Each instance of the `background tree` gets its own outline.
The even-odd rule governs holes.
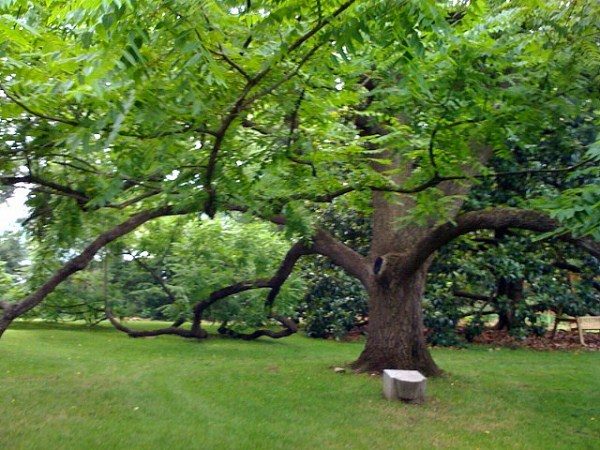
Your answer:
[[[346,335],[350,330],[368,325],[368,299],[365,291],[359,281],[347,275],[344,271],[327,259],[319,256],[309,257],[301,263],[300,270],[303,278],[307,280],[307,289],[298,312],[305,323],[306,334],[311,337],[325,338],[332,337],[339,339]],[[336,209],[334,204],[317,213],[319,222],[324,227],[332,231],[336,237],[346,245],[357,250],[361,255],[367,256],[369,248],[371,219],[368,214],[345,210]]]
[[[461,318],[474,314],[474,319],[467,328],[467,337],[472,338],[483,330],[484,319],[490,315],[498,315],[496,327],[521,336],[527,330],[526,322],[541,334],[546,328],[539,323],[542,312],[551,310],[559,317],[564,314],[577,315],[597,314],[600,301],[592,279],[600,272],[599,261],[572,246],[537,238],[534,234],[503,230],[463,238],[448,246],[432,266],[428,294],[426,325],[435,331],[435,336],[431,336],[436,343],[456,343],[455,328]],[[544,130],[538,144],[523,144],[515,135],[509,138],[513,159],[495,158],[489,162],[495,172],[516,171],[525,172],[522,176],[485,180],[471,191],[463,209],[472,210],[504,204],[516,207],[526,206],[542,196],[552,203],[561,197],[561,192],[586,192],[589,200],[595,199],[594,189],[598,182],[598,171],[594,169],[575,170],[567,175],[554,171],[526,172],[536,167],[547,167],[557,162],[564,165],[576,165],[585,160],[587,153],[594,153],[597,131],[591,110],[583,109],[571,120],[561,118],[552,126]],[[560,211],[564,218],[581,214],[580,225],[597,234],[592,219],[584,202],[579,201]]]
[[[0,261],[3,261],[5,265],[5,270],[12,275],[21,275],[27,263],[27,246],[25,238],[22,234],[16,231],[6,231],[0,235]]]
[[[28,204],[35,210],[31,223],[40,239],[73,256],[20,302],[1,301],[0,335],[14,319],[35,307],[62,282],[87,266],[104,246],[159,217],[235,210],[286,226],[289,235],[303,236],[290,249],[272,277],[237,282],[216,291],[194,305],[192,328],[169,327],[152,333],[205,338],[200,322],[206,309],[227,296],[255,289],[268,289],[267,304],[272,304],[299,257],[309,254],[323,254],[361,282],[369,296],[369,334],[365,349],[354,365],[355,369],[416,368],[431,376],[440,373],[427,350],[423,336],[421,301],[428,270],[436,251],[455,238],[482,229],[522,228],[538,232],[554,232],[562,226],[538,208],[494,208],[460,213],[465,196],[478,180],[520,175],[492,173],[487,166],[493,154],[510,160],[514,156],[506,140],[515,135],[524,145],[538,142],[547,128],[577,116],[579,110],[598,103],[597,2],[477,2],[465,4],[390,0],[382,1],[308,2],[304,1],[182,2],[101,3],[3,3],[0,30],[2,59],[2,153],[0,182],[10,187],[22,182],[34,185]],[[313,223],[310,205],[336,200],[341,208],[372,209],[373,224],[370,251],[365,257]],[[578,234],[563,233],[559,236],[600,254],[584,219],[596,215],[595,187],[577,187],[582,209],[568,225]],[[589,147],[585,160],[573,166],[535,167],[529,171],[596,170],[597,151]],[[96,235],[86,247],[76,245],[79,238]]]
[[[27,277],[29,268],[26,240],[22,233],[15,231],[6,231],[0,235],[0,297],[12,299],[20,298],[25,293],[25,281]]]

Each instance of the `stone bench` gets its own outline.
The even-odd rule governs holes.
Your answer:
[[[411,403],[423,403],[425,399],[426,377],[422,375],[419,371],[413,370],[393,370],[387,369],[383,371],[383,393],[385,398],[389,400],[400,400]]]
[[[600,330],[600,316],[583,316],[581,317],[577,317],[576,322],[578,330],[581,345],[585,346],[583,330]]]

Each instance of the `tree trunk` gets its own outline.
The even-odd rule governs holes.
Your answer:
[[[516,310],[519,304],[523,299],[524,279],[512,280],[508,279],[505,277],[501,277],[498,282],[497,293],[497,297],[504,297],[508,299],[507,305],[502,305],[499,309],[499,317],[496,329],[501,330],[505,329],[509,331],[517,326]]]
[[[13,321],[3,316],[1,317],[0,318],[0,338],[1,338],[3,334],[10,325],[12,322]]]
[[[359,358],[352,366],[358,371],[367,372],[380,372],[385,369],[418,370],[426,376],[436,376],[442,373],[433,360],[426,346],[422,315],[421,299],[424,291],[427,268],[424,267],[411,275],[401,278],[394,277],[389,280],[381,279],[375,280],[369,288],[369,322],[366,346]]]

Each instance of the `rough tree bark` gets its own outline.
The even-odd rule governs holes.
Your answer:
[[[441,370],[436,365],[427,348],[424,334],[421,301],[425,286],[427,266],[409,275],[403,276],[396,272],[401,271],[401,267],[392,268],[388,267],[385,272],[393,272],[380,278],[376,277],[368,288],[369,296],[369,322],[367,343],[362,353],[352,366],[357,371],[379,372],[385,369],[395,369],[418,370],[426,376],[435,376],[441,374]]]

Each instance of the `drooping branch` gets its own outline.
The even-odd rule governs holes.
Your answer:
[[[186,124],[179,128],[172,130],[164,130],[148,133],[140,133],[132,131],[120,130],[116,133],[122,136],[140,139],[152,139],[180,134],[184,134],[190,132],[199,132],[213,135],[216,133],[203,125],[193,124]],[[0,88],[5,94],[7,98],[33,116],[42,119],[60,123],[74,127],[87,127],[86,125],[78,121],[60,116],[50,115],[37,110],[29,106],[22,100],[0,84]],[[107,131],[107,128],[98,131]]]
[[[4,86],[0,83],[0,89],[3,91],[7,98],[17,105],[30,114],[34,116],[42,119],[61,123],[73,126],[78,126],[79,122],[67,118],[56,116],[49,115],[42,112],[36,110],[32,108],[25,103],[19,98],[13,94]]]
[[[280,331],[275,331],[268,329],[260,329],[256,330],[251,333],[241,333],[227,327],[227,322],[223,323],[218,329],[218,333],[231,337],[244,340],[254,340],[260,337],[265,336],[275,339],[286,337],[297,332],[298,328],[295,322],[289,318],[281,316],[274,316],[272,318],[280,323],[283,327]]]
[[[200,330],[196,334],[189,330],[186,330],[174,325],[170,327],[153,330],[136,330],[125,326],[115,317],[110,308],[106,307],[106,315],[111,324],[118,330],[125,333],[132,338],[149,337],[164,335],[175,335],[187,338],[204,338],[208,335],[204,330]]]
[[[99,209],[100,206],[93,208],[86,205],[91,199],[85,192],[73,188],[67,185],[57,183],[53,181],[45,179],[38,175],[30,174],[19,176],[0,176],[0,185],[12,186],[23,183],[37,186],[39,190],[46,193],[69,197],[74,199],[82,210],[87,211],[91,209]],[[147,191],[123,201],[119,203],[108,203],[104,206],[108,208],[119,209],[123,209],[162,192],[162,190],[157,188],[152,188]],[[123,184],[128,188],[138,185],[138,183],[126,181]],[[41,188],[49,188],[46,190]]]
[[[314,247],[298,242],[290,248],[275,274],[270,279],[262,278],[236,283],[211,293],[208,298],[197,303],[194,307],[194,316],[192,324],[192,330],[199,329],[204,311],[216,302],[224,298],[243,292],[254,289],[269,288],[270,290],[265,302],[267,308],[271,308],[282,286],[291,274],[296,263],[301,256],[315,253]]]
[[[111,311],[107,307],[107,317],[116,329],[126,333],[132,337],[144,337],[164,335],[176,335],[187,338],[207,338],[207,332],[200,327],[204,311],[218,301],[233,295],[256,289],[270,289],[265,304],[270,309],[282,286],[291,274],[296,263],[301,256],[315,253],[312,247],[299,241],[290,248],[275,274],[270,278],[260,278],[235,283],[214,291],[204,300],[197,302],[193,308],[194,315],[190,331],[178,327],[183,323],[178,321],[169,327],[153,330],[135,330],[125,326],[115,318]],[[258,330],[252,339],[262,336],[282,337],[296,332],[296,326],[290,324],[290,319],[279,317],[273,317],[285,326],[285,329],[279,332],[274,332],[270,330]],[[248,339],[249,337],[241,334],[237,337],[234,332],[225,334],[243,339]]]
[[[238,282],[212,292],[207,298],[195,304],[193,310],[194,315],[191,330],[184,330],[177,328],[181,323],[157,330],[134,330],[123,325],[108,311],[107,316],[115,328],[126,333],[132,337],[158,336],[164,334],[177,335],[188,338],[206,338],[206,332],[201,329],[201,322],[205,311],[218,301],[233,295],[256,289],[269,289],[265,302],[265,307],[270,311],[281,288],[292,272],[297,261],[303,256],[317,253],[329,257],[333,262],[341,267],[349,274],[367,283],[369,274],[365,258],[336,239],[324,230],[317,230],[314,236],[312,245],[298,242],[290,248],[274,275],[270,278],[260,278]],[[296,332],[297,328],[291,319],[278,316],[271,316],[285,327],[279,331],[265,329],[257,330],[248,334],[237,332],[228,328],[225,323],[218,331],[222,334],[246,340],[255,339],[262,336],[277,338],[287,336]],[[238,210],[247,210],[244,208],[234,208]]]
[[[19,302],[10,304],[4,311],[0,328],[0,337],[13,319],[22,315],[39,304],[59,285],[75,273],[84,269],[92,260],[98,251],[111,242],[132,231],[150,220],[160,217],[186,213],[190,211],[176,211],[171,205],[143,211],[132,216],[128,219],[109,230],[101,234],[79,254],[68,261],[60,268],[43,284],[33,292]]]
[[[6,185],[11,186],[22,183],[33,184],[46,187],[61,194],[74,198],[78,203],[83,204],[87,203],[89,201],[89,197],[85,193],[64,185],[59,184],[35,175],[25,175],[21,176],[0,176],[0,185]]]
[[[549,232],[557,230],[559,226],[558,222],[542,212],[512,208],[494,208],[486,210],[469,212],[458,216],[454,222],[448,222],[435,228],[417,243],[406,257],[406,267],[408,271],[414,271],[419,267],[436,251],[457,237],[477,230],[488,229],[494,230],[498,229],[517,228],[538,232]],[[577,244],[594,256],[600,259],[600,244],[588,237],[576,238],[567,233],[556,237]]]

